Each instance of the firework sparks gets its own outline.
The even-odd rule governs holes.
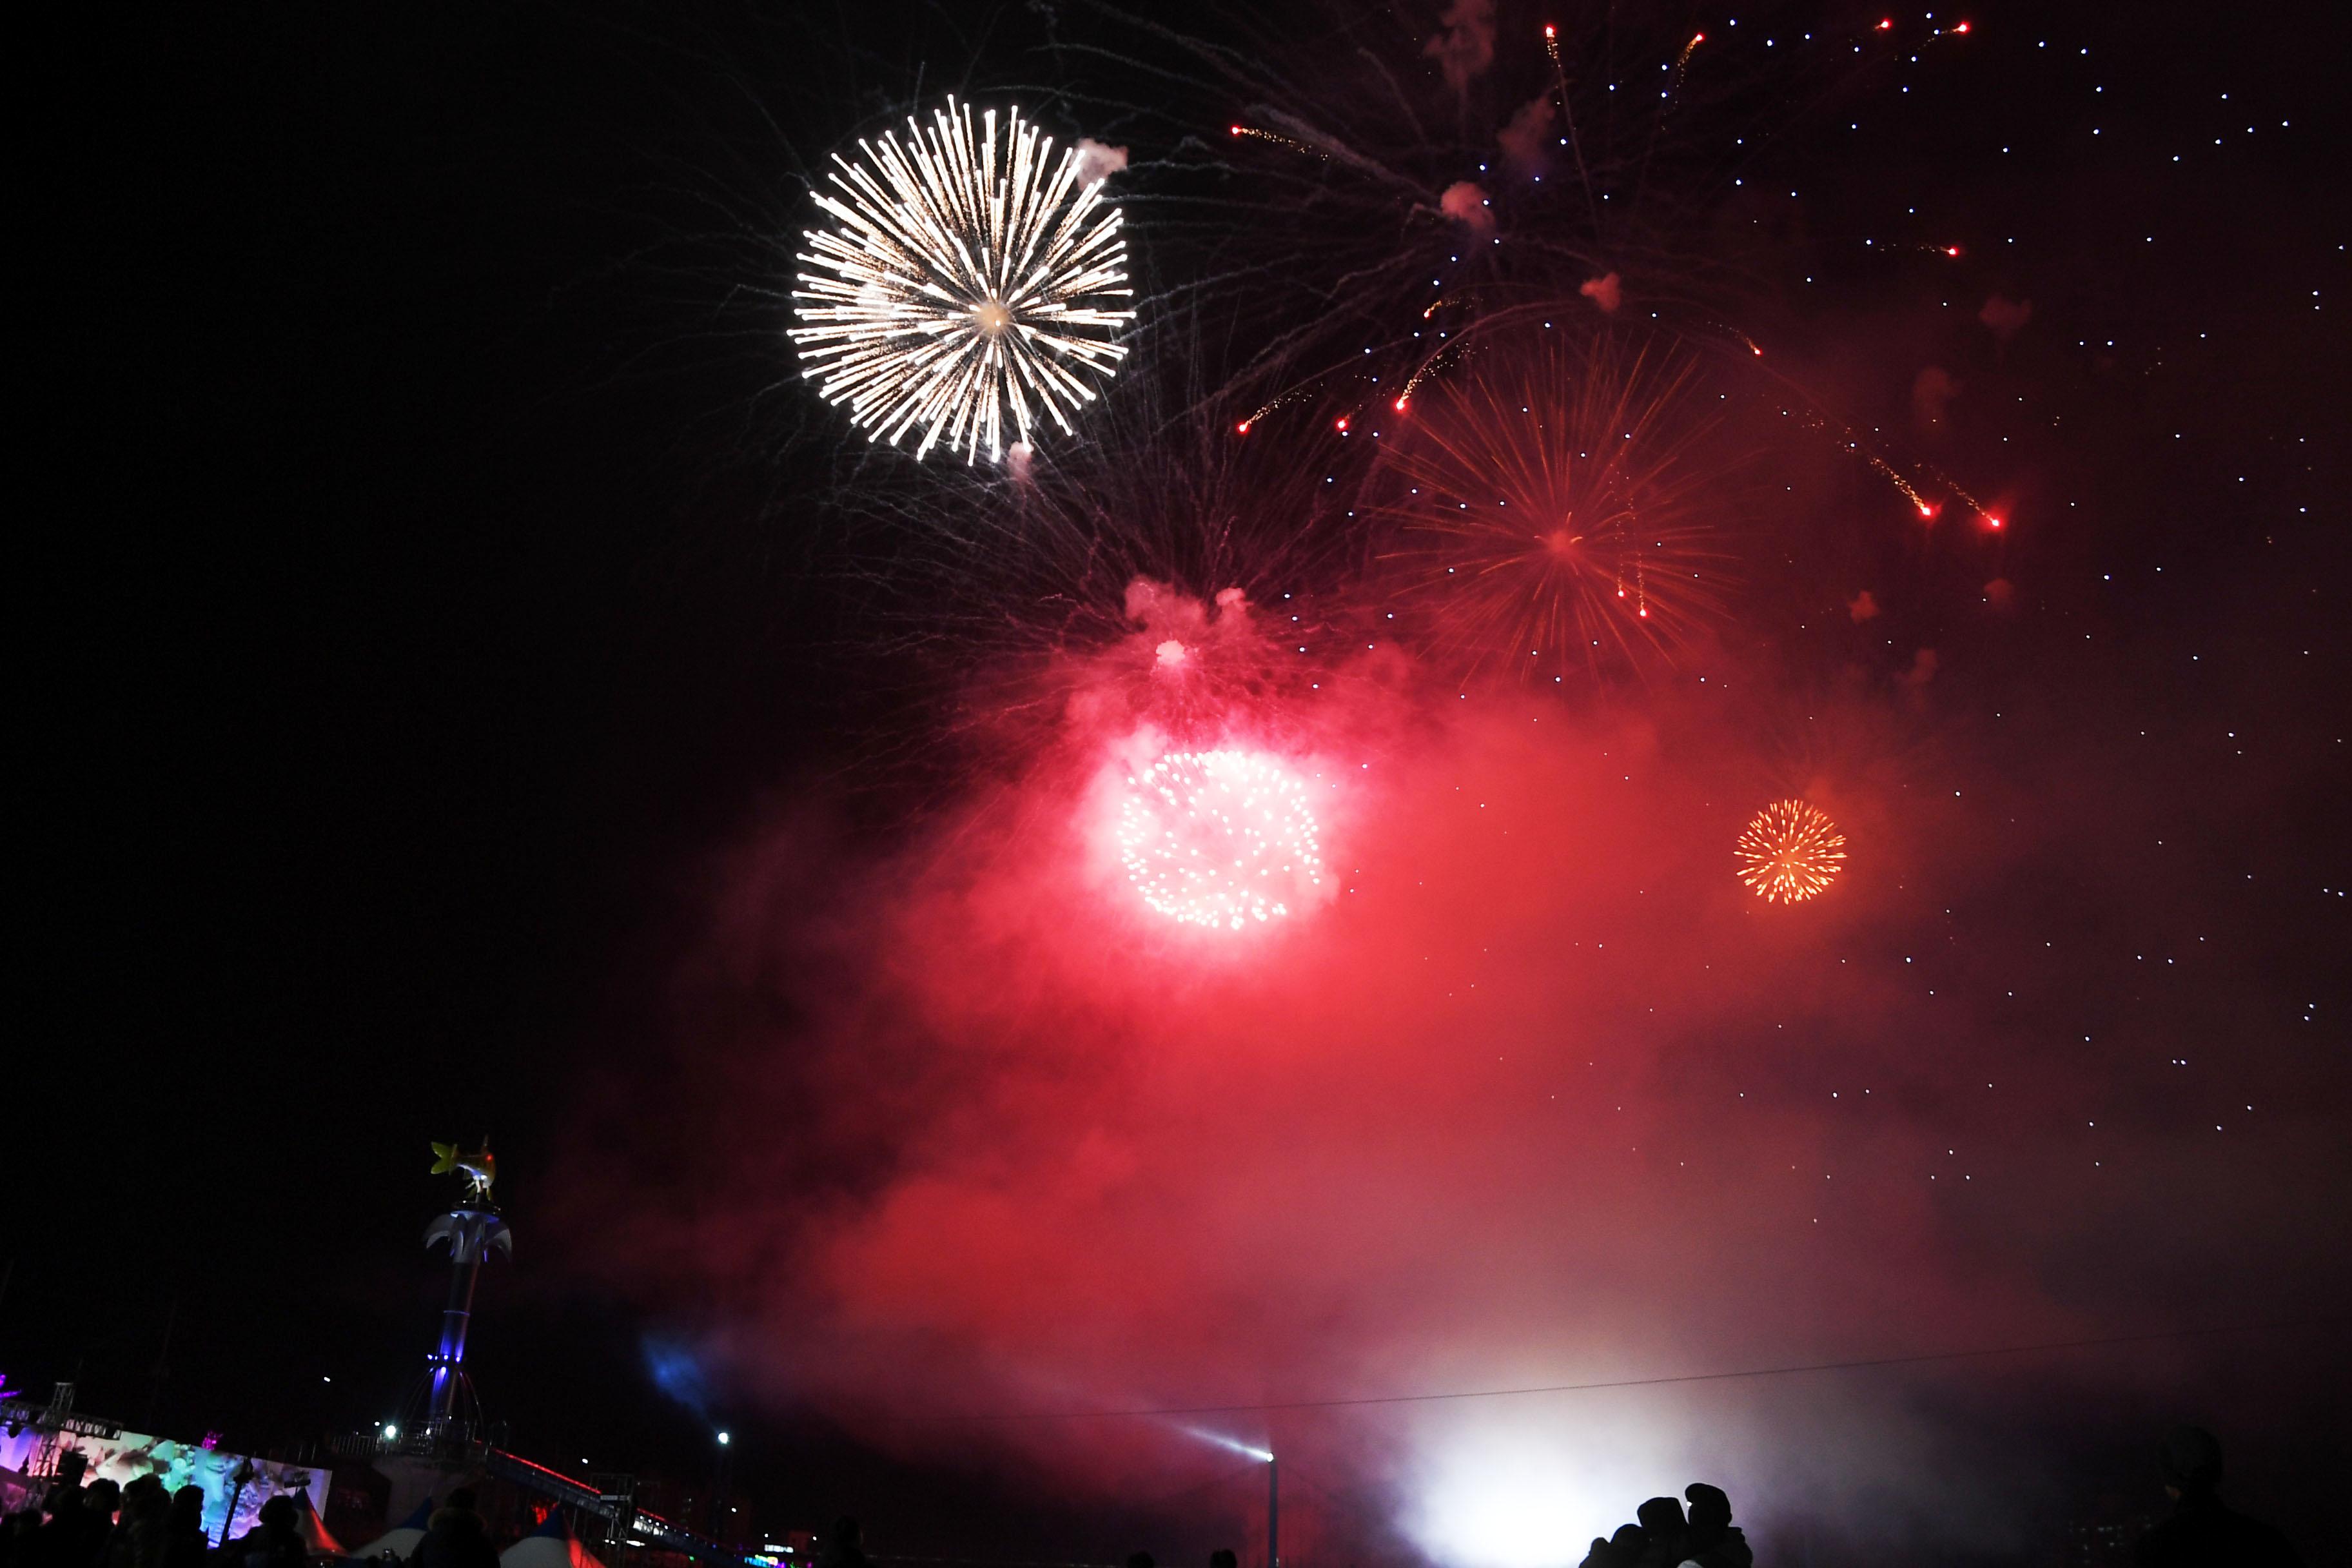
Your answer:
[[[1715,509],[1701,503],[1704,477],[1691,459],[1711,421],[1692,394],[1693,363],[1685,358],[1654,363],[1601,343],[1580,349],[1514,350],[1472,374],[1408,393],[1415,416],[1382,447],[1381,471],[1363,508],[1368,520],[1393,531],[1377,549],[1379,560],[1395,563],[1408,593],[1431,604],[1446,637],[1483,666],[1503,661],[1527,678],[1670,650],[1719,606],[1726,586],[1713,546]]]
[[[1802,799],[1785,799],[1769,805],[1747,826],[1735,847],[1742,882],[1768,902],[1801,903],[1824,891],[1835,879],[1845,858],[1843,836],[1827,816]]]
[[[887,132],[878,145],[861,140],[862,162],[835,157],[831,181],[839,194],[814,196],[835,227],[810,230],[794,298],[797,324],[789,333],[828,404],[849,404],[854,424],[891,445],[919,426],[919,458],[935,446],[998,457],[1010,439],[1031,442],[1033,420],[1047,415],[1067,433],[1068,413],[1096,396],[1087,378],[1108,376],[1128,351],[1108,339],[1135,314],[1111,302],[1129,297],[1120,214],[1094,184],[1081,184],[1076,151],[1061,152],[1013,110],[1001,139],[996,110],[980,115],[950,100],[927,130],[909,119],[908,144]]]
[[[1287,917],[1321,884],[1324,870],[1318,842],[1318,828],[1301,782],[1274,760],[1253,752],[1221,751],[1169,753],[1131,780],[1117,830],[1121,857],[1130,880],[1150,908],[1180,922],[1231,930]]]
[[[1235,124],[1229,126],[1229,133],[1234,137],[1258,140],[1327,162],[1330,160],[1328,153],[1289,137],[1255,127]]]

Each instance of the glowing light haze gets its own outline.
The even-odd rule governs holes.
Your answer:
[[[1279,763],[1261,754],[1224,750],[1167,754],[1134,778],[1120,812],[1118,836],[1121,858],[1129,878],[1149,907],[1181,922],[1234,930],[1288,916],[1297,901],[1323,882],[1318,827],[1302,783]]]
[[[878,144],[861,141],[862,162],[835,157],[831,181],[841,195],[814,194],[836,227],[807,230],[798,281],[792,338],[829,404],[849,403],[854,423],[888,444],[919,426],[919,458],[935,445],[999,458],[1008,442],[1031,443],[1033,420],[1047,415],[1067,433],[1067,413],[1095,397],[1087,378],[1108,376],[1128,351],[1108,339],[1135,313],[1110,305],[1129,296],[1119,209],[1104,199],[1077,148],[1061,152],[1013,110],[1000,137],[997,110],[974,113],[951,99],[927,130],[910,119],[906,146],[887,132]]]

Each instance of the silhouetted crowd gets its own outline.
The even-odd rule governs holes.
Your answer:
[[[159,1478],[146,1474],[121,1485],[102,1478],[86,1482],[83,1457],[68,1453],[40,1506],[0,1519],[0,1568],[305,1568],[310,1555],[295,1499],[278,1495],[262,1503],[254,1530],[215,1550],[202,1523],[205,1493],[194,1485],[169,1493]],[[2300,1568],[2302,1560],[2280,1531],[2227,1507],[2217,1495],[2223,1470],[2220,1442],[2200,1427],[2180,1427],[2168,1436],[2158,1450],[2159,1471],[2175,1510],[2139,1539],[2134,1556],[2144,1568]],[[1681,1499],[1652,1497],[1609,1538],[1594,1537],[1580,1568],[1753,1568],[1754,1555],[1722,1489],[1693,1482]],[[404,1568],[498,1568],[498,1554],[471,1490],[458,1488],[434,1514]],[[872,1568],[856,1520],[837,1521],[814,1568]],[[1210,1557],[1209,1568],[1236,1568],[1235,1553],[1221,1549]],[[1130,1556],[1126,1568],[1155,1568],[1150,1553]]]
[[[202,1522],[205,1495],[201,1487],[185,1486],[172,1493],[151,1473],[121,1485],[103,1478],[84,1482],[87,1464],[79,1453],[67,1453],[40,1507],[10,1514],[0,1530],[0,1568],[203,1568],[216,1556],[247,1568],[300,1568],[308,1554],[292,1500],[274,1497],[262,1505],[256,1529],[215,1552]]]
[[[1727,1493],[1710,1484],[1694,1482],[1685,1489],[1685,1500],[1664,1496],[1653,1498],[1639,1505],[1635,1521],[1622,1525],[1610,1538],[1594,1537],[1581,1568],[1750,1568],[1755,1558],[1742,1530],[1732,1524],[1732,1510]]]
[[[254,1530],[215,1549],[203,1527],[205,1491],[193,1484],[170,1493],[152,1473],[121,1485],[102,1478],[85,1482],[86,1462],[79,1453],[67,1453],[40,1507],[8,1515],[0,1524],[0,1568],[305,1568],[310,1555],[294,1497],[274,1496],[260,1504]],[[460,1488],[435,1513],[404,1568],[498,1568],[498,1553],[471,1489]]]

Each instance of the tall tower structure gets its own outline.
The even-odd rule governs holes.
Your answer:
[[[486,1138],[478,1151],[467,1152],[452,1144],[435,1143],[433,1173],[458,1173],[463,1181],[460,1200],[431,1222],[424,1236],[428,1251],[439,1243],[447,1242],[452,1273],[437,1343],[429,1359],[420,1413],[410,1415],[409,1434],[422,1446],[436,1448],[466,1445],[481,1437],[485,1430],[481,1409],[464,1366],[474,1296],[482,1263],[493,1249],[511,1258],[511,1232],[490,1196],[496,1166]]]

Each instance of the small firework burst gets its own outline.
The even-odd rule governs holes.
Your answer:
[[[1318,826],[1300,780],[1273,759],[1251,752],[1221,751],[1169,753],[1131,779],[1119,817],[1118,842],[1127,874],[1150,908],[1180,922],[1231,931],[1290,916],[1324,879]]]
[[[1735,847],[1741,882],[1769,902],[1801,903],[1823,892],[1837,877],[1844,858],[1844,837],[1829,816],[1806,801],[1792,798],[1771,803],[1748,824]]]
[[[840,194],[814,196],[835,227],[808,230],[797,282],[792,338],[827,402],[849,404],[853,423],[889,444],[919,426],[919,458],[935,446],[997,458],[1010,440],[1031,441],[1033,421],[1045,416],[1069,432],[1068,413],[1097,395],[1088,381],[1111,374],[1127,350],[1109,339],[1135,314],[1117,302],[1130,298],[1118,210],[1081,177],[1076,150],[1061,152],[1012,110],[1001,139],[995,110],[980,115],[950,100],[927,130],[910,119],[906,146],[887,132],[877,144],[861,140],[862,162],[835,157],[831,181]]]
[[[1722,607],[1728,579],[1716,544],[1720,507],[1705,504],[1704,490],[1718,478],[1711,416],[1693,395],[1696,363],[1685,354],[1629,350],[1606,338],[1578,343],[1538,329],[1536,346],[1507,338],[1489,353],[1472,342],[1459,366],[1432,378],[1389,432],[1363,510],[1376,530],[1376,554],[1402,594],[1431,616],[1441,641],[1475,668],[1515,670],[1521,679],[1601,668],[1633,668],[1674,652]]]

